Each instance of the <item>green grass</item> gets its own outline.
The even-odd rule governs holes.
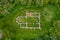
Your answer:
[[[19,18],[17,21],[20,23],[26,23],[26,18]]]
[[[42,30],[29,30],[29,29],[27,30],[27,29],[22,29],[19,26],[17,26],[17,24],[15,20],[17,16],[22,15],[25,13],[24,11],[26,10],[30,10],[30,11],[43,11],[39,9],[39,10],[35,10],[35,9],[22,9],[20,10],[20,9],[17,12],[15,12],[15,15],[13,15],[14,17],[13,17],[13,25],[16,25],[14,26],[15,27],[17,26],[19,30],[19,32],[16,35],[18,34],[19,35],[20,34],[20,36],[19,36],[21,38],[22,37],[22,38],[34,38],[41,34],[41,32],[42,30],[48,30],[51,27],[51,24],[48,21],[45,21],[46,18],[45,19],[43,17],[41,18],[41,25],[42,25],[41,27],[42,27]],[[29,20],[29,22],[33,20]],[[46,8],[49,7],[47,6]],[[34,21],[35,22],[37,19]],[[35,25],[32,25],[35,26]],[[22,11],[22,10],[24,10]],[[46,11],[48,11],[46,10]],[[42,15],[42,13],[41,14]],[[51,10],[50,10],[51,11]],[[49,19],[50,20],[50,19]],[[43,33],[44,33],[44,32]],[[23,34],[23,35],[22,35]]]
[[[14,20],[13,20],[14,22],[13,22],[13,25],[16,25],[17,27],[19,28],[20,31],[19,32],[20,33],[20,37],[23,37],[23,38],[29,38],[30,39],[30,38],[34,38],[37,37],[40,34],[40,31],[39,30],[33,30],[33,29],[31,30],[31,29],[21,29],[20,26],[17,26],[17,24],[16,21],[14,21],[16,19],[17,16],[22,15],[24,14],[25,9],[24,11],[19,11],[17,12],[17,15],[14,16]],[[35,19],[33,18],[33,19],[31,19],[31,21],[30,21],[30,17],[28,22],[32,22],[32,21],[34,22],[37,20],[36,18]],[[22,24],[22,26],[26,26],[25,24]],[[35,25],[32,25],[32,26],[35,26]],[[32,20],[35,20],[35,21]],[[31,26],[29,23],[30,26]],[[15,23],[16,23],[16,24]],[[37,26],[37,25],[36,25]],[[38,31],[38,32],[37,31]]]
[[[39,18],[37,17],[28,17],[27,19],[27,23],[28,22],[38,23],[39,22]]]

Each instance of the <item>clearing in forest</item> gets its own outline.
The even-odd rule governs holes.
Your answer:
[[[19,16],[16,18],[16,22],[20,25],[20,28],[29,29],[41,29],[40,25],[41,27],[40,20],[40,12],[32,12],[26,11],[26,15],[24,16]]]

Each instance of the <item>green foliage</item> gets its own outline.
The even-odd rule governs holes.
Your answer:
[[[43,4],[48,4],[49,2],[49,0],[43,0]]]
[[[2,40],[60,40],[60,0],[0,0],[0,30],[2,30],[3,34]],[[35,11],[37,10],[41,12],[41,28],[42,28],[42,30],[25,30],[20,28],[20,27],[18,27],[19,25],[16,23],[16,18],[18,15],[23,15],[23,13],[26,13],[22,11],[25,11],[25,10],[33,10]],[[34,22],[37,20],[36,18]],[[36,24],[34,24],[34,27]],[[29,19],[30,21],[32,20]],[[24,14],[24,15],[26,15]],[[22,34],[24,34],[22,35]],[[32,19],[33,20],[33,19]]]

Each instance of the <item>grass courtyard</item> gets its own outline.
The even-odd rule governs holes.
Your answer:
[[[27,14],[24,16],[19,16],[16,18],[16,22],[20,25],[21,28],[24,28],[27,29],[25,28],[29,29],[27,28],[32,29],[41,29],[40,24],[40,13],[36,12],[38,13],[34,12],[36,13],[30,12],[24,14]]]

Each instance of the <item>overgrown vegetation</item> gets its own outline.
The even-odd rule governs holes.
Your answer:
[[[0,30],[2,30],[2,34],[3,34],[2,40],[60,40],[60,0],[0,0]],[[40,11],[41,13],[41,26],[42,30],[32,30],[20,29],[18,24],[16,22],[16,20],[15,20],[18,15],[22,15],[26,12],[24,11],[27,10]]]

